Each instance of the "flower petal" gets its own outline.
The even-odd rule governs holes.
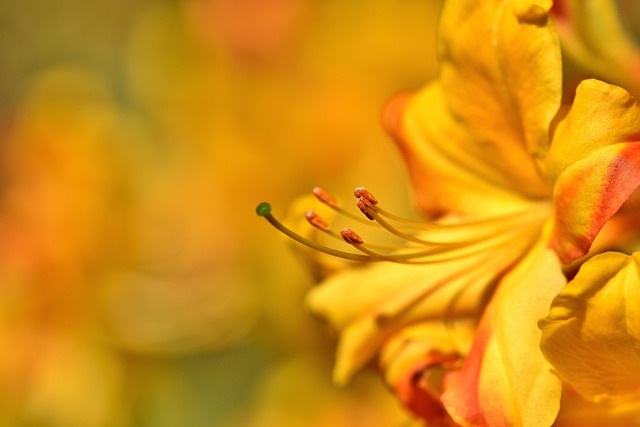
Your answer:
[[[388,104],[383,118],[386,128],[394,138],[405,161],[412,181],[418,206],[424,211],[431,214],[439,214],[445,212],[472,212],[477,215],[502,214],[506,211],[522,205],[524,200],[513,180],[506,177],[500,169],[485,159],[503,156],[484,144],[475,145],[473,136],[450,115],[441,86],[436,83],[427,87],[413,96],[398,96]],[[503,155],[510,158],[508,152]]]
[[[640,124],[640,105],[625,89],[592,79],[583,81],[577,89],[575,100],[568,114],[558,125],[545,164],[546,172],[555,183],[554,194],[554,220],[550,246],[556,250],[563,262],[567,263],[586,254],[595,237],[607,220],[611,218],[640,184]]]
[[[547,174],[554,182],[566,168],[593,153],[607,146],[623,142],[640,141],[640,105],[625,89],[593,79],[585,80],[577,87],[575,99],[568,114],[558,125],[554,135],[552,143],[545,161]]]
[[[618,398],[623,402],[640,398],[640,286],[640,252],[629,256],[619,253],[610,252],[595,256],[583,265],[577,275],[553,301],[548,317],[539,322],[542,333],[541,348],[546,358],[550,361],[561,377],[565,380],[584,398],[596,402],[606,398]]]
[[[599,231],[605,224],[640,185],[640,143],[619,143],[601,149],[571,165],[559,176],[554,189],[554,203],[553,226],[549,244],[556,252],[564,263],[568,263],[586,254]]]
[[[463,425],[482,426],[550,426],[555,418],[559,408],[561,385],[539,350],[540,332],[535,326],[538,319],[544,316],[552,299],[566,282],[555,254],[539,245],[519,266],[503,279],[492,301],[482,318],[473,347],[462,369],[458,372],[449,374],[445,381],[445,390],[442,396],[443,403],[456,422]]]
[[[561,60],[558,40],[547,15],[551,1],[483,1],[459,0],[446,3],[441,20],[440,54],[442,61],[439,82],[426,88],[411,100],[404,96],[390,105],[385,116],[387,127],[398,143],[410,171],[420,208],[428,212],[459,211],[463,212],[480,207],[486,211],[500,205],[503,212],[520,197],[536,199],[549,197],[548,183],[541,177],[537,162],[547,151],[550,124],[558,110],[561,98]]]
[[[442,379],[445,372],[452,369],[458,369],[463,356],[467,355],[473,339],[476,322],[468,320],[456,322],[447,322],[437,321],[425,322],[403,329],[385,344],[381,353],[380,362],[386,381],[406,407],[430,425],[451,425],[450,419],[439,399],[442,389]]]
[[[450,261],[424,265],[379,264],[365,269],[352,269],[336,274],[309,293],[307,301],[310,310],[329,320],[340,333],[334,379],[338,383],[346,383],[352,375],[372,358],[387,339],[406,326],[428,320],[479,315],[487,300],[487,294],[499,275],[517,261],[532,243],[533,236],[538,230],[534,229],[524,235],[520,234],[512,236],[513,240],[508,244]]]
[[[344,384],[373,357],[386,340],[399,330],[408,325],[426,319],[436,319],[458,315],[472,316],[479,315],[486,298],[483,294],[492,276],[480,279],[473,274],[463,274],[467,271],[472,272],[472,263],[465,261],[459,266],[446,265],[424,267],[392,265],[388,264],[378,265],[365,271],[350,271],[337,275],[311,291],[308,297],[308,304],[311,310],[330,321],[340,334],[334,371],[334,382]],[[479,284],[464,292],[459,292],[475,280],[479,280]],[[450,269],[462,275],[456,278]],[[439,289],[444,282],[447,286]]]
[[[441,20],[440,56],[441,60],[440,78],[452,116],[464,124],[474,138],[467,146],[471,152],[503,173],[505,178],[531,196],[543,195],[545,186],[540,180],[533,156],[540,158],[545,154],[548,147],[550,125],[560,106],[562,70],[559,42],[552,23],[546,14],[551,6],[551,1],[458,0],[446,3]]]
[[[572,388],[565,384],[563,388],[563,394],[561,402],[561,410],[553,427],[636,427],[640,425],[640,402],[636,401],[627,403],[623,403],[612,401],[605,401],[596,403],[585,400],[576,393]]]

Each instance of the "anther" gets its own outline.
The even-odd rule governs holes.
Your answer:
[[[332,195],[323,189],[319,187],[315,187],[313,190],[313,194],[323,203],[332,207],[336,207],[337,205],[337,199]]]
[[[357,187],[354,191],[354,195],[358,198],[364,198],[374,205],[379,203],[375,196],[368,191],[365,187]]]
[[[365,242],[364,241],[359,235],[349,228],[344,228],[340,233],[340,234],[345,241],[346,242],[353,245],[361,245]]]
[[[305,213],[305,217],[310,224],[315,227],[319,229],[324,231],[328,231],[329,230],[329,226],[326,220],[321,217],[316,213],[310,210]]]
[[[369,220],[373,221],[375,217],[376,208],[374,204],[368,199],[364,197],[359,197],[356,203],[357,206],[361,211]]]

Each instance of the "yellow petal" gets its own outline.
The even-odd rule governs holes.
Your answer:
[[[468,148],[486,162],[501,171],[520,187],[528,186],[523,192],[534,197],[544,191],[544,185],[539,181],[536,166],[531,156],[542,157],[548,148],[549,127],[560,106],[562,69],[559,42],[552,23],[547,14],[551,1],[458,0],[446,3],[441,20],[440,33],[441,81],[452,115],[468,128],[474,138]]]
[[[447,212],[472,212],[477,215],[487,215],[504,212],[521,205],[524,201],[516,178],[511,178],[508,172],[487,159],[511,161],[511,151],[503,153],[496,151],[501,148],[476,142],[471,134],[453,118],[449,112],[441,85],[436,83],[429,86],[411,97],[398,97],[390,103],[385,112],[385,125],[393,136],[407,165],[415,193],[417,203],[422,210],[432,214]],[[530,158],[520,159],[523,163],[530,162]]]
[[[517,241],[451,261],[424,265],[379,264],[370,268],[360,269],[355,268],[336,274],[309,293],[307,302],[310,309],[328,320],[340,333],[334,379],[337,383],[344,383],[373,357],[385,341],[402,328],[422,321],[460,316],[474,316],[480,313],[486,301],[488,292],[496,277],[517,261],[531,244],[532,236],[538,230],[531,230],[528,235],[518,235]]]
[[[625,89],[592,79],[583,81],[578,88],[575,100],[566,117],[558,124],[551,147],[545,160],[546,173],[555,184],[554,193],[554,220],[551,244],[563,262],[567,263],[587,253],[593,240],[607,220],[612,217],[640,183],[640,105]]]
[[[625,89],[593,79],[582,81],[577,89],[575,99],[567,116],[558,125],[545,162],[547,174],[554,182],[566,168],[593,153],[607,146],[618,143],[636,141],[640,141],[640,105]]]
[[[635,427],[640,426],[640,402],[636,401],[622,404],[620,402],[608,401],[596,403],[585,400],[578,395],[571,387],[565,385],[563,388],[563,394],[561,402],[561,410],[553,427]]]
[[[566,282],[556,256],[552,251],[543,249],[541,245],[514,270],[504,278],[481,321],[473,347],[461,371],[450,374],[445,381],[445,391],[442,397],[445,406],[456,422],[466,426],[550,426],[555,418],[559,408],[561,389],[560,380],[551,372],[551,367],[544,359],[539,349],[540,332],[536,327],[536,322],[545,315],[551,301]]]
[[[456,354],[465,358],[469,352],[477,324],[476,320],[464,320],[447,322],[437,321],[422,322],[404,329],[396,334],[385,344],[380,357],[380,364],[387,383],[393,386],[409,371],[415,366],[424,361],[426,356],[431,353],[446,354]]]
[[[640,291],[640,252],[629,256],[619,253],[609,252],[594,257],[583,265],[574,280],[569,283],[553,302],[548,317],[539,322],[542,333],[541,347],[545,356],[552,364],[560,376],[570,384],[584,398],[595,402],[608,398],[615,398],[625,401],[640,398]]]

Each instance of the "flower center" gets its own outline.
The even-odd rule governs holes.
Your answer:
[[[320,252],[344,259],[362,262],[391,262],[405,264],[427,264],[451,261],[497,248],[513,247],[516,252],[523,251],[523,243],[527,246],[536,241],[544,222],[549,216],[549,202],[533,202],[526,205],[520,210],[488,218],[470,219],[451,217],[430,221],[416,221],[403,218],[383,209],[375,196],[363,187],[355,188],[356,205],[365,217],[357,216],[341,207],[334,196],[317,186],[313,191],[316,198],[342,217],[365,226],[373,226],[379,231],[385,232],[384,240],[394,239],[394,243],[382,243],[366,240],[351,227],[347,227],[338,232],[331,229],[329,222],[313,211],[307,211],[305,217],[312,226],[329,236],[334,241],[341,242],[342,247],[325,245],[301,236],[285,226],[271,214],[271,206],[267,203],[261,203],[256,209],[257,214],[263,217],[284,234],[304,245]],[[347,251],[344,247],[345,242],[348,246]]]

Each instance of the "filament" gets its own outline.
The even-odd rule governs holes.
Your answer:
[[[400,240],[401,244],[386,244],[366,241],[350,227],[343,228],[340,232],[333,231],[327,221],[313,211],[307,211],[304,216],[311,225],[336,241],[346,243],[352,251],[335,249],[302,236],[285,226],[271,214],[271,206],[267,203],[262,203],[256,208],[256,212],[284,234],[296,241],[316,251],[347,260],[362,262],[390,262],[404,264],[430,264],[451,261],[474,255],[495,247],[506,247],[513,241],[522,239],[529,229],[537,233],[547,212],[537,208],[538,204],[533,204],[526,209],[505,215],[484,219],[462,220],[450,223],[422,222],[407,220],[380,208],[377,198],[363,187],[356,188],[354,194],[357,198],[356,205],[367,219],[355,215],[340,207],[337,198],[317,186],[312,192],[323,204],[329,207],[346,219],[377,226],[377,228]],[[471,238],[459,239],[461,235],[471,235]]]

